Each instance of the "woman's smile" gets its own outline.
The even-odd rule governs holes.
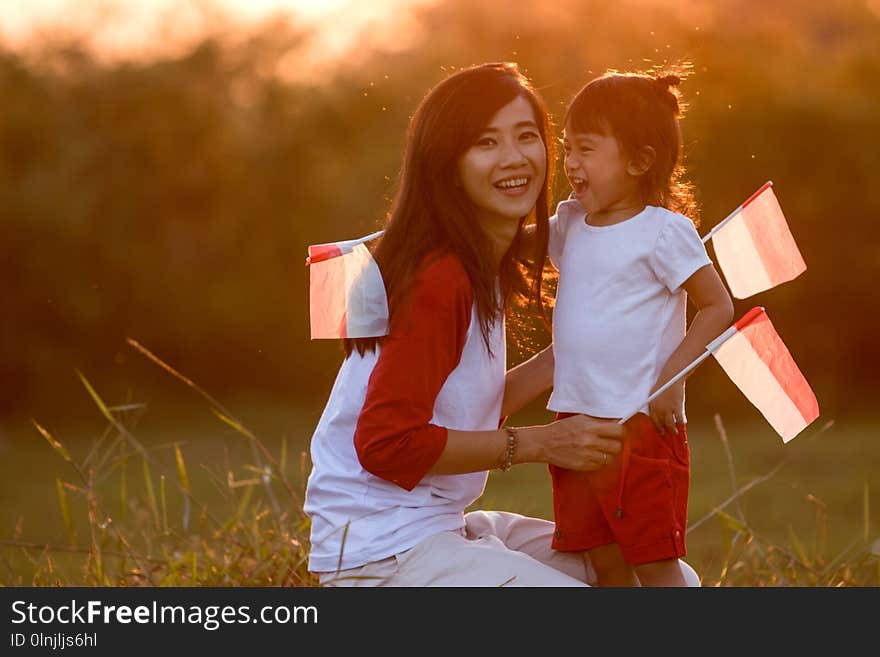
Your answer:
[[[495,183],[493,185],[506,196],[515,197],[519,197],[527,193],[532,179],[528,176],[523,176],[519,176],[506,178]]]

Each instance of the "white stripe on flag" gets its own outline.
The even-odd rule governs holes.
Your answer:
[[[375,261],[365,245],[361,243],[354,247],[351,253],[343,256],[347,261],[345,269],[346,311],[346,337],[350,338],[383,336],[387,334],[388,324],[387,298],[381,273]]]
[[[765,290],[774,286],[754,242],[754,240],[740,212],[712,236],[714,250],[721,268],[732,294],[737,298],[741,299],[749,297],[757,290]]]
[[[747,338],[738,331],[714,351],[714,355],[727,374],[743,393],[757,408],[782,438],[787,443],[808,425],[798,408],[784,390],[766,362],[756,352]]]

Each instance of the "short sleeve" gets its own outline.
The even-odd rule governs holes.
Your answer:
[[[552,263],[558,271],[560,268],[565,242],[567,234],[572,224],[580,218],[582,219],[582,213],[577,212],[580,207],[577,201],[571,199],[562,202],[558,205],[556,214],[549,219],[549,243],[548,252]]]
[[[683,283],[699,269],[712,263],[696,229],[689,219],[679,214],[668,214],[663,219],[665,223],[659,234],[651,255],[651,266],[657,276],[670,292],[677,292]]]

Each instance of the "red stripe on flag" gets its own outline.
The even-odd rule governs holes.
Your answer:
[[[793,237],[788,228],[780,206],[772,192],[758,204],[752,204],[759,194],[752,196],[749,207],[743,206],[742,218],[771,283],[775,285],[792,279],[806,268]],[[767,190],[770,186],[766,185],[763,189]]]
[[[763,192],[767,189],[772,186],[772,181],[768,181],[763,185],[755,192],[740,206],[744,209],[746,207]]]
[[[341,250],[336,244],[322,244],[320,245],[310,245],[308,249],[309,256],[306,264],[312,264],[343,255]]]
[[[785,345],[781,340],[763,309],[752,318],[741,332],[755,351],[767,365],[786,395],[792,400],[807,424],[813,421],[819,414],[818,403],[808,383],[798,368]],[[758,309],[752,309],[742,321]],[[764,326],[765,321],[769,326]]]
[[[735,326],[738,331],[742,331],[760,315],[765,313],[764,307],[754,307],[747,312],[742,318],[735,323]]]

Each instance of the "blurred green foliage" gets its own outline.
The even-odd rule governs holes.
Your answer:
[[[829,4],[800,1],[653,2],[584,0],[553,3],[452,0],[422,10],[422,38],[406,52],[358,51],[320,79],[292,82],[275,72],[309,47],[309,33],[278,22],[242,41],[209,36],[187,55],[146,62],[103,63],[78,44],[50,45],[27,54],[0,50],[0,351],[0,415],[59,413],[84,401],[74,369],[84,371],[102,388],[149,386],[153,371],[124,344],[130,335],[218,395],[243,392],[323,403],[342,356],[337,343],[308,341],[308,271],[303,265],[308,244],[360,237],[380,225],[393,194],[408,118],[427,89],[457,67],[493,60],[517,60],[535,82],[558,119],[573,92],[604,69],[647,69],[669,61],[690,60],[695,72],[681,87],[690,107],[683,123],[687,160],[703,208],[702,234],[770,178],[809,268],[798,280],[736,304],[738,316],[754,305],[763,305],[816,392],[826,418],[875,402],[880,386],[876,279],[880,246],[873,224],[880,214],[876,183],[880,161],[880,18],[869,2],[843,0]],[[709,411],[749,409],[718,367],[695,374],[688,401]],[[555,196],[567,193],[562,180]]]

